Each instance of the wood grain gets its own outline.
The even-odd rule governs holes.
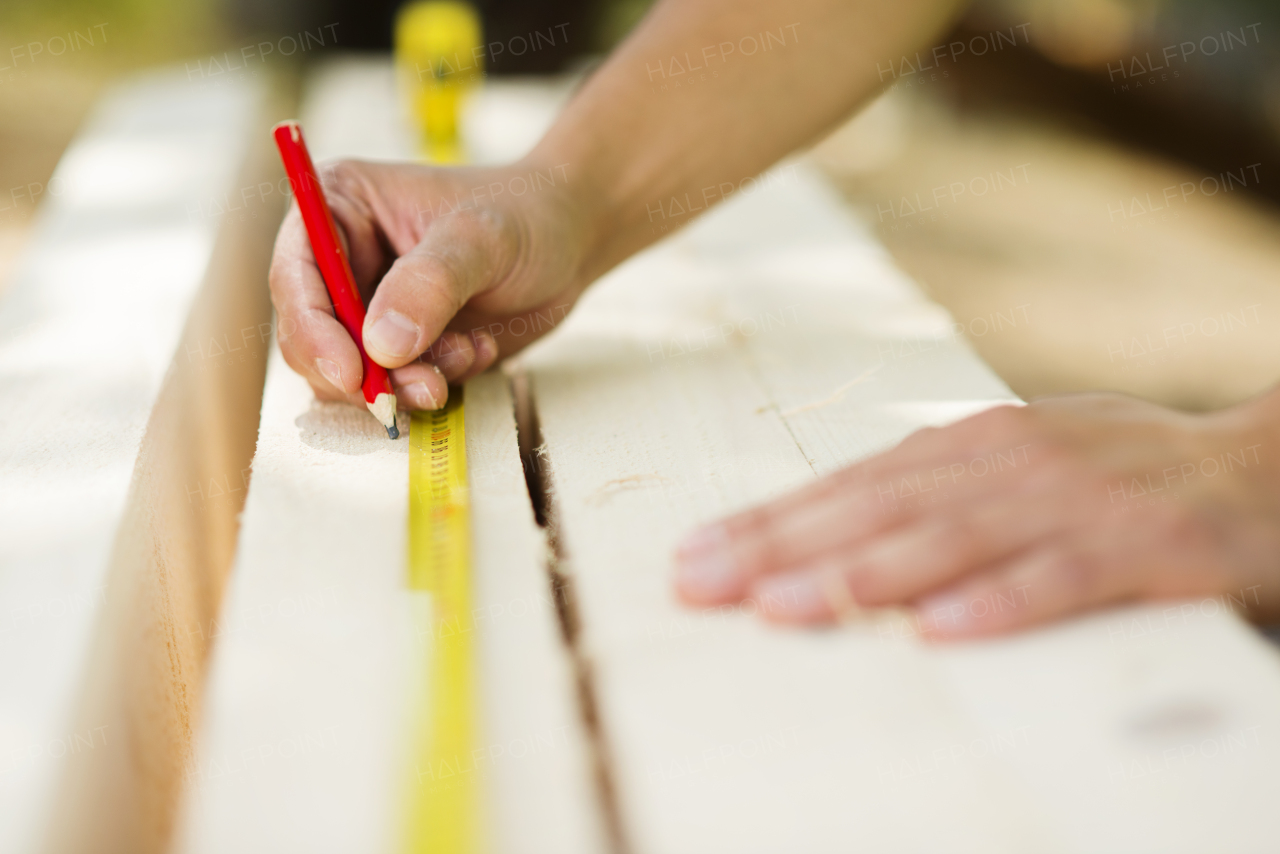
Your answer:
[[[276,350],[269,368],[253,481],[212,671],[206,720],[194,765],[179,849],[187,852],[402,851],[403,809],[412,781],[428,779],[429,769],[409,768],[417,722],[409,717],[424,698],[429,647],[439,631],[476,631],[482,708],[481,743],[459,765],[482,778],[482,806],[490,850],[506,852],[594,852],[602,849],[600,824],[569,658],[565,653],[547,569],[546,543],[533,518],[517,444],[513,404],[505,377],[493,372],[470,382],[466,390],[467,453],[472,485],[474,610],[464,625],[441,626],[430,618],[430,603],[406,589],[407,441],[391,442],[368,413],[345,405],[316,403],[305,381],[291,371]],[[391,69],[385,61],[337,61],[319,70],[309,85],[302,120],[316,160],[344,156],[405,158],[411,150],[404,127],[398,123]]]
[[[912,624],[899,614],[875,614],[834,631],[768,629],[754,617],[754,604],[691,612],[672,601],[670,556],[678,538],[697,524],[762,500],[887,447],[917,428],[1017,400],[952,331],[951,318],[924,298],[842,208],[830,188],[803,166],[783,166],[747,193],[615,271],[593,287],[561,330],[523,357],[545,440],[556,523],[582,624],[579,643],[591,670],[626,831],[637,852],[890,850],[1025,851],[1201,851],[1206,799],[1256,798],[1276,745],[1271,711],[1280,707],[1280,669],[1259,638],[1226,610],[1173,622],[1144,642],[1114,628],[1151,612],[1123,610],[1000,641],[946,648],[922,645]],[[1259,736],[1225,762],[1209,756],[1142,777],[1131,772],[1135,758],[1245,733]],[[1259,811],[1232,809],[1231,850],[1258,850],[1269,833]]]
[[[197,712],[208,639],[199,629],[216,610],[231,556],[252,445],[270,327],[265,296],[256,285],[270,248],[246,219],[228,214],[226,200],[272,179],[263,147],[250,144],[267,116],[266,87],[255,82],[200,89],[172,69],[127,80],[107,94],[60,164],[26,254],[0,311],[0,381],[6,401],[0,424],[0,597],[5,650],[0,673],[0,850],[158,852],[168,844]],[[251,213],[270,219],[280,216],[278,199],[260,198]]]

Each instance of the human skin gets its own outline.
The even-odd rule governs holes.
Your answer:
[[[462,381],[552,328],[543,318],[563,316],[590,282],[658,237],[648,221],[655,201],[740,182],[833,128],[880,88],[877,61],[882,65],[937,36],[959,8],[957,0],[917,0],[893,4],[861,0],[663,0],[576,94],[541,142],[519,163],[499,169],[446,169],[407,164],[379,165],[347,161],[320,168],[334,217],[348,242],[354,274],[369,303],[363,339],[371,359],[388,368],[402,406],[435,409],[447,399],[447,381]],[[296,207],[288,213],[278,236],[270,280],[284,357],[322,397],[359,403],[361,367],[355,345],[334,317]],[[670,69],[672,57],[713,67],[714,79],[655,94],[655,69]],[[746,56],[727,53],[722,46],[768,30],[786,42]],[[534,172],[564,179],[520,195],[501,189]],[[509,323],[524,314],[534,323]],[[467,201],[462,211],[445,201]]]
[[[1280,403],[1273,394],[1209,416],[1180,413],[1120,394],[1050,396],[1024,407],[997,407],[944,428],[919,430],[893,449],[789,495],[700,530],[680,547],[677,589],[688,602],[709,606],[754,597],[768,618],[787,623],[828,622],[863,607],[911,605],[917,614],[914,629],[930,640],[1000,634],[1106,604],[1147,599],[1220,596],[1222,608],[1243,608],[1263,617],[1280,613],[1277,565],[1280,554],[1280,467],[1276,453]]]
[[[511,167],[476,169],[344,161],[320,170],[368,307],[363,341],[371,358],[388,368],[403,408],[432,410],[446,402],[448,382],[461,382],[551,330],[595,279],[658,237],[649,221],[653,203],[674,196],[708,200],[703,189],[742,181],[831,129],[878,91],[878,66],[932,44],[961,6],[952,0],[887,3],[869,0],[663,0],[579,91],[535,150]],[[1175,596],[1244,594],[1258,613],[1280,613],[1280,481],[1271,424],[1280,423],[1280,403],[1272,394],[1221,413],[1191,416],[1115,395],[1062,397],[993,410],[944,428],[918,431],[896,448],[759,507],[693,533],[677,552],[676,592],[691,605],[716,605],[757,597],[767,618],[790,623],[830,622],[861,606],[914,606],[926,637],[953,638],[1004,632],[1111,602]],[[282,353],[321,397],[361,404],[359,351],[335,318],[295,207],[281,226],[270,275]],[[725,54],[722,46],[765,31],[782,34],[784,45],[749,56]],[[660,90],[672,58],[707,69],[696,85]],[[974,459],[1012,456],[1017,463],[980,476],[951,474]],[[902,478],[933,480],[931,501],[903,500]],[[508,189],[535,172],[556,179],[519,196]],[[1187,474],[1209,457],[1222,460],[1221,472]],[[1161,488],[1138,501],[1134,482]]]

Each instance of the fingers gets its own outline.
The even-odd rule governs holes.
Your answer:
[[[363,377],[362,365],[358,349],[346,330],[334,317],[330,299],[318,269],[299,213],[295,205],[286,216],[277,239],[269,279],[272,299],[276,309],[279,346],[288,364],[307,379],[320,395],[328,399],[350,399],[358,394]]]
[[[486,329],[476,329],[469,332],[446,331],[422,356],[422,360],[437,365],[451,383],[460,383],[488,369],[497,359],[498,347],[492,335]]]
[[[961,431],[921,431],[888,453],[829,477],[800,491],[707,528],[685,541],[678,553],[677,588],[683,598],[695,604],[718,604],[741,599],[756,579],[769,573],[799,569],[828,553],[840,551],[876,567],[891,563],[900,551],[936,548],[956,536],[967,542],[975,536],[973,527],[955,516],[956,509],[1003,490],[1015,489],[1019,479],[1035,486],[1029,455],[975,455]],[[862,551],[868,541],[924,518],[927,526],[881,542],[882,557]],[[874,573],[863,592],[874,597],[887,595],[877,591]]]
[[[1066,523],[1058,494],[1049,491],[1025,497],[1012,490],[975,502],[966,502],[942,512],[925,515],[860,543],[837,547],[787,571],[754,579],[749,592],[770,620],[789,623],[825,622],[837,618],[858,606],[881,606],[912,601],[954,581],[990,570],[993,565],[1059,532]]]
[[[434,410],[444,405],[448,398],[448,385],[461,384],[487,369],[496,358],[497,347],[491,336],[482,330],[470,333],[446,332],[416,361],[390,371],[390,376],[396,391],[398,406],[410,410]]]
[[[376,164],[348,160],[322,164],[319,170],[325,189],[325,198],[336,223],[339,238],[347,255],[356,282],[366,300],[385,271],[391,254],[375,208],[375,200],[381,197],[377,187],[380,180],[386,180],[380,173],[385,171]]]
[[[449,383],[461,383],[491,366],[501,354],[492,332],[483,325],[471,331],[442,331],[460,306],[476,291],[490,286],[510,268],[505,227],[498,216],[486,212],[441,218],[414,247],[414,238],[397,231],[396,246],[413,248],[389,270],[385,267],[394,253],[383,230],[384,221],[397,212],[383,209],[375,166],[341,161],[323,168],[327,199],[362,292],[375,295],[367,315],[364,342],[370,357],[389,367],[399,405],[407,409],[434,409],[446,403]],[[286,217],[277,239],[271,274],[272,294],[279,318],[279,342],[288,364],[308,379],[319,398],[365,405],[360,390],[363,373],[359,349],[334,316],[330,298],[316,266],[304,225],[295,206]]]
[[[680,547],[678,588],[690,602],[715,603],[750,595],[767,617],[786,622],[810,622],[842,617],[860,605],[913,604],[924,637],[936,639],[975,637],[1016,630],[1103,605],[1143,598],[1222,593],[1244,576],[1257,579],[1260,565],[1237,547],[1242,538],[1231,524],[1257,498],[1250,481],[1217,481],[1212,490],[1174,489],[1167,473],[1181,471],[1178,461],[1221,445],[1221,437],[1185,417],[1180,425],[1153,406],[1111,399],[1078,399],[1074,407],[997,409],[942,430],[915,434],[894,450],[773,503],[704,529]],[[1142,495],[1142,503],[1116,505],[1116,492],[1125,502]],[[1153,483],[1149,471],[1164,472],[1163,482]]]
[[[390,371],[390,376],[396,391],[398,406],[408,410],[434,410],[444,405],[448,398],[449,384],[459,385],[489,368],[496,359],[497,347],[491,336],[483,330],[469,333],[446,332],[416,361]]]
[[[560,295],[532,309],[511,316],[499,315],[496,320],[492,314],[467,305],[460,311],[449,325],[457,330],[468,329],[474,334],[482,333],[495,343],[494,359],[508,357],[518,352],[547,333],[566,317],[577,297],[567,294]]]
[[[440,369],[433,364],[422,362],[415,362],[391,372],[391,377],[396,395],[398,408],[409,410],[427,411],[437,409],[444,405],[448,398],[448,380]]]
[[[487,210],[464,216],[460,214],[434,220],[418,245],[397,260],[383,278],[370,303],[363,332],[365,349],[373,360],[389,368],[399,368],[419,357],[441,334],[457,312],[473,295],[500,283],[512,266],[517,240],[507,233],[509,226],[499,215]]]
[[[755,578],[811,563],[823,554],[852,545],[868,534],[898,521],[877,511],[874,497],[863,488],[846,491],[792,496],[704,528],[682,542],[677,553],[676,590],[689,604],[710,605],[738,601],[746,596]]]
[[[844,573],[855,601],[871,607],[910,601],[966,575],[981,571],[992,564],[1071,525],[1070,512],[1060,492],[1050,491],[1028,494],[1011,483],[1006,490],[996,487],[990,496],[971,502],[964,502],[945,511],[921,516],[907,524],[876,537],[856,548],[845,558]]]
[[[963,497],[986,483],[991,475],[1030,465],[1032,444],[1016,440],[1020,408],[997,407],[944,428],[925,428],[914,432],[894,448],[840,471],[773,503],[770,507],[801,506],[841,492],[856,491],[866,504],[866,510],[890,517],[937,504],[937,500]],[[725,520],[731,529],[750,530],[758,520],[755,510]]]
[[[1231,587],[1229,565],[1215,546],[1220,536],[1186,504],[1150,509],[1150,514],[1139,520],[1104,520],[1083,512],[1052,535],[978,573],[916,601],[917,615],[929,638],[942,639],[986,636],[1012,631],[1104,605],[1148,597],[1176,597],[1223,591]],[[1063,507],[1084,507],[1088,496],[1081,492],[1063,499]]]
[[[1139,567],[1118,565],[1125,562],[1115,544],[1100,539],[1088,544],[1069,543],[1063,538],[1041,545],[1011,559],[991,571],[922,600],[916,606],[917,616],[927,638],[939,640],[979,637],[999,634],[1060,618],[1096,606],[1133,597],[1142,589],[1148,574]]]

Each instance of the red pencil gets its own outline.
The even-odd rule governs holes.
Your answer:
[[[362,390],[369,410],[386,428],[391,439],[398,439],[399,433],[396,423],[396,401],[387,370],[370,359],[363,344],[362,331],[366,313],[352,271],[298,123],[287,121],[274,126],[273,134],[301,213],[317,263],[339,320],[352,337],[360,353],[363,366]]]

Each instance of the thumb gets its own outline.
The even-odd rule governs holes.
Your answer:
[[[413,361],[431,346],[457,312],[473,296],[501,284],[514,267],[518,241],[508,220],[496,211],[489,209],[452,214],[433,220],[419,243],[409,252],[397,259],[379,284],[370,303],[363,331],[365,349],[372,360],[387,368],[398,368]]]

